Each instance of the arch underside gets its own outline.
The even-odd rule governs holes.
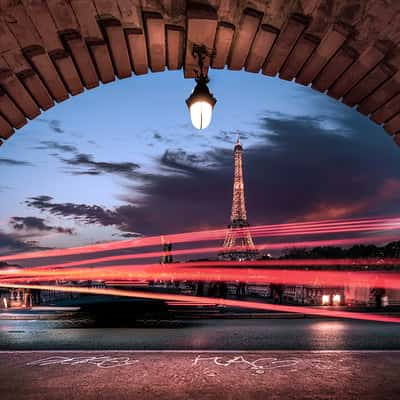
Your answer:
[[[400,2],[396,0],[209,0],[194,2],[179,0],[0,0],[0,143],[43,111],[68,98],[104,83],[147,73],[183,69],[185,78],[194,78],[197,64],[192,52],[193,45],[204,45],[215,53],[206,58],[205,68],[240,70],[274,76],[312,87],[356,109],[378,124],[400,144]]]

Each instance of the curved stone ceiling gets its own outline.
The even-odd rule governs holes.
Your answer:
[[[200,0],[196,2],[178,0],[0,0],[0,138],[5,139],[43,111],[83,91],[114,80],[142,74],[183,68],[185,78],[194,77],[196,62],[191,52],[193,44],[204,45],[215,50],[215,55],[207,59],[205,68],[241,70],[291,80],[329,95],[356,109],[384,128],[400,146],[400,0]]]

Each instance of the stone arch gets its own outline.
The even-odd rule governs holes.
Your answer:
[[[146,73],[183,69],[185,78],[194,78],[196,63],[191,51],[193,44],[202,45],[215,50],[215,54],[207,58],[205,68],[239,70],[273,76],[311,87],[347,104],[382,126],[400,146],[400,4],[397,0],[201,0],[195,2],[183,0],[0,0],[0,143],[42,112],[74,95],[112,81]]]

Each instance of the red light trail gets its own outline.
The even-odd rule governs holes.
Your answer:
[[[219,262],[183,263],[162,265],[158,264],[140,265],[121,265],[93,268],[83,268],[39,271],[34,269],[20,270],[12,274],[8,273],[0,282],[14,283],[27,282],[71,281],[94,280],[107,281],[114,280],[138,280],[209,281],[222,281],[229,282],[242,281],[254,284],[276,283],[290,285],[300,284],[305,285],[331,287],[343,286],[364,287],[378,287],[388,289],[400,289],[400,273],[394,272],[358,271],[337,271],[315,270],[310,271],[294,269],[287,270],[283,269],[267,269],[266,266],[272,267],[281,266],[303,266],[312,261],[317,265],[333,265],[337,266],[362,265],[367,260],[327,260],[274,260],[266,262],[239,262],[233,263]],[[399,264],[399,259],[387,260],[386,264],[394,263]]]
[[[398,237],[390,236],[376,236],[378,237],[358,238],[354,238],[327,240],[320,240],[296,242],[266,243],[257,246],[257,250],[273,250],[289,248],[298,248],[322,246],[334,246],[365,243],[369,243],[375,239],[380,240],[396,240]],[[156,252],[148,252],[124,255],[102,257],[59,263],[55,263],[31,267],[39,270],[44,269],[66,268],[67,267],[89,265],[118,261],[138,259],[155,258],[163,256],[166,252],[162,251],[158,251]],[[204,254],[211,253],[217,254],[224,249],[220,247],[204,247],[179,250],[172,250],[168,252],[168,255],[175,256],[179,256],[193,254]]]
[[[254,237],[272,237],[295,236],[327,234],[395,230],[400,229],[400,218],[381,218],[369,219],[346,220],[332,220],[320,221],[257,226],[248,228]],[[51,257],[85,254],[131,248],[136,248],[161,245],[162,240],[172,243],[183,243],[190,242],[219,240],[225,237],[227,230],[225,229],[214,230],[184,233],[161,236],[156,236],[131,240],[118,241],[72,248],[22,253],[0,257],[0,261],[18,260]],[[241,229],[235,231],[240,235]]]
[[[400,318],[336,311],[322,311],[307,307],[264,304],[252,302],[167,294],[112,289],[86,288],[57,285],[32,285],[31,282],[74,281],[98,280],[117,283],[122,282],[127,284],[152,280],[177,281],[216,281],[233,282],[237,281],[255,284],[267,284],[306,285],[324,287],[350,286],[357,287],[375,287],[400,290],[400,273],[391,272],[359,271],[302,270],[298,267],[334,267],[351,268],[358,267],[395,266],[400,264],[400,259],[275,259],[259,261],[235,261],[185,262],[170,264],[150,264],[93,266],[102,263],[113,263],[121,261],[162,257],[166,251],[149,251],[138,253],[108,256],[43,265],[14,271],[6,270],[0,271],[0,287],[28,288],[98,294],[159,299],[170,301],[197,302],[281,311],[298,312],[307,314],[392,322],[400,322]],[[400,218],[366,218],[351,220],[332,220],[257,226],[249,229],[254,237],[275,237],[338,234],[338,233],[377,232],[372,237],[288,241],[276,243],[264,243],[256,247],[260,249],[274,250],[287,248],[347,245],[382,240],[396,240],[398,237],[378,235],[377,233],[392,230],[400,230]],[[31,252],[0,257],[0,261],[18,260],[91,254],[123,249],[139,249],[143,247],[159,246],[166,242],[175,244],[181,243],[222,240],[228,230],[220,229],[151,237],[98,244],[73,248]],[[170,250],[167,255],[180,256],[192,254],[217,253],[224,249],[220,246]],[[237,228],[237,234],[241,234],[242,230]],[[242,235],[247,234],[247,228]]]
[[[33,285],[23,284],[19,285],[0,283],[0,287],[11,288],[33,289],[46,290],[53,290],[73,293],[92,294],[106,295],[127,297],[151,299],[170,301],[178,301],[195,304],[200,301],[203,304],[222,305],[232,307],[246,308],[270,311],[290,312],[318,316],[338,318],[345,318],[372,321],[394,323],[400,323],[400,318],[391,316],[353,312],[327,310],[323,310],[310,307],[298,306],[291,306],[244,301],[205,297],[198,298],[194,296],[158,293],[152,293],[140,291],[125,290],[105,288],[97,288],[77,287],[57,285]]]

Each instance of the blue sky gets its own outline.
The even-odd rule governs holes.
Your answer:
[[[0,245],[4,252],[25,249],[24,244],[28,246],[61,247],[118,239],[136,233],[151,234],[223,226],[229,221],[232,166],[231,153],[237,130],[241,132],[245,151],[245,170],[249,217],[254,223],[279,222],[310,217],[322,218],[336,212],[336,217],[396,214],[400,190],[400,151],[383,130],[355,111],[308,88],[274,78],[240,72],[210,71],[210,88],[218,100],[210,127],[202,132],[192,128],[185,102],[194,85],[193,80],[183,80],[182,71],[134,77],[93,89],[55,106],[21,129],[0,148],[0,194],[2,201],[0,212]],[[299,198],[298,190],[314,181],[313,187],[302,188],[315,196]],[[290,165],[294,172],[285,171],[284,165]],[[290,198],[298,198],[295,204]]]

